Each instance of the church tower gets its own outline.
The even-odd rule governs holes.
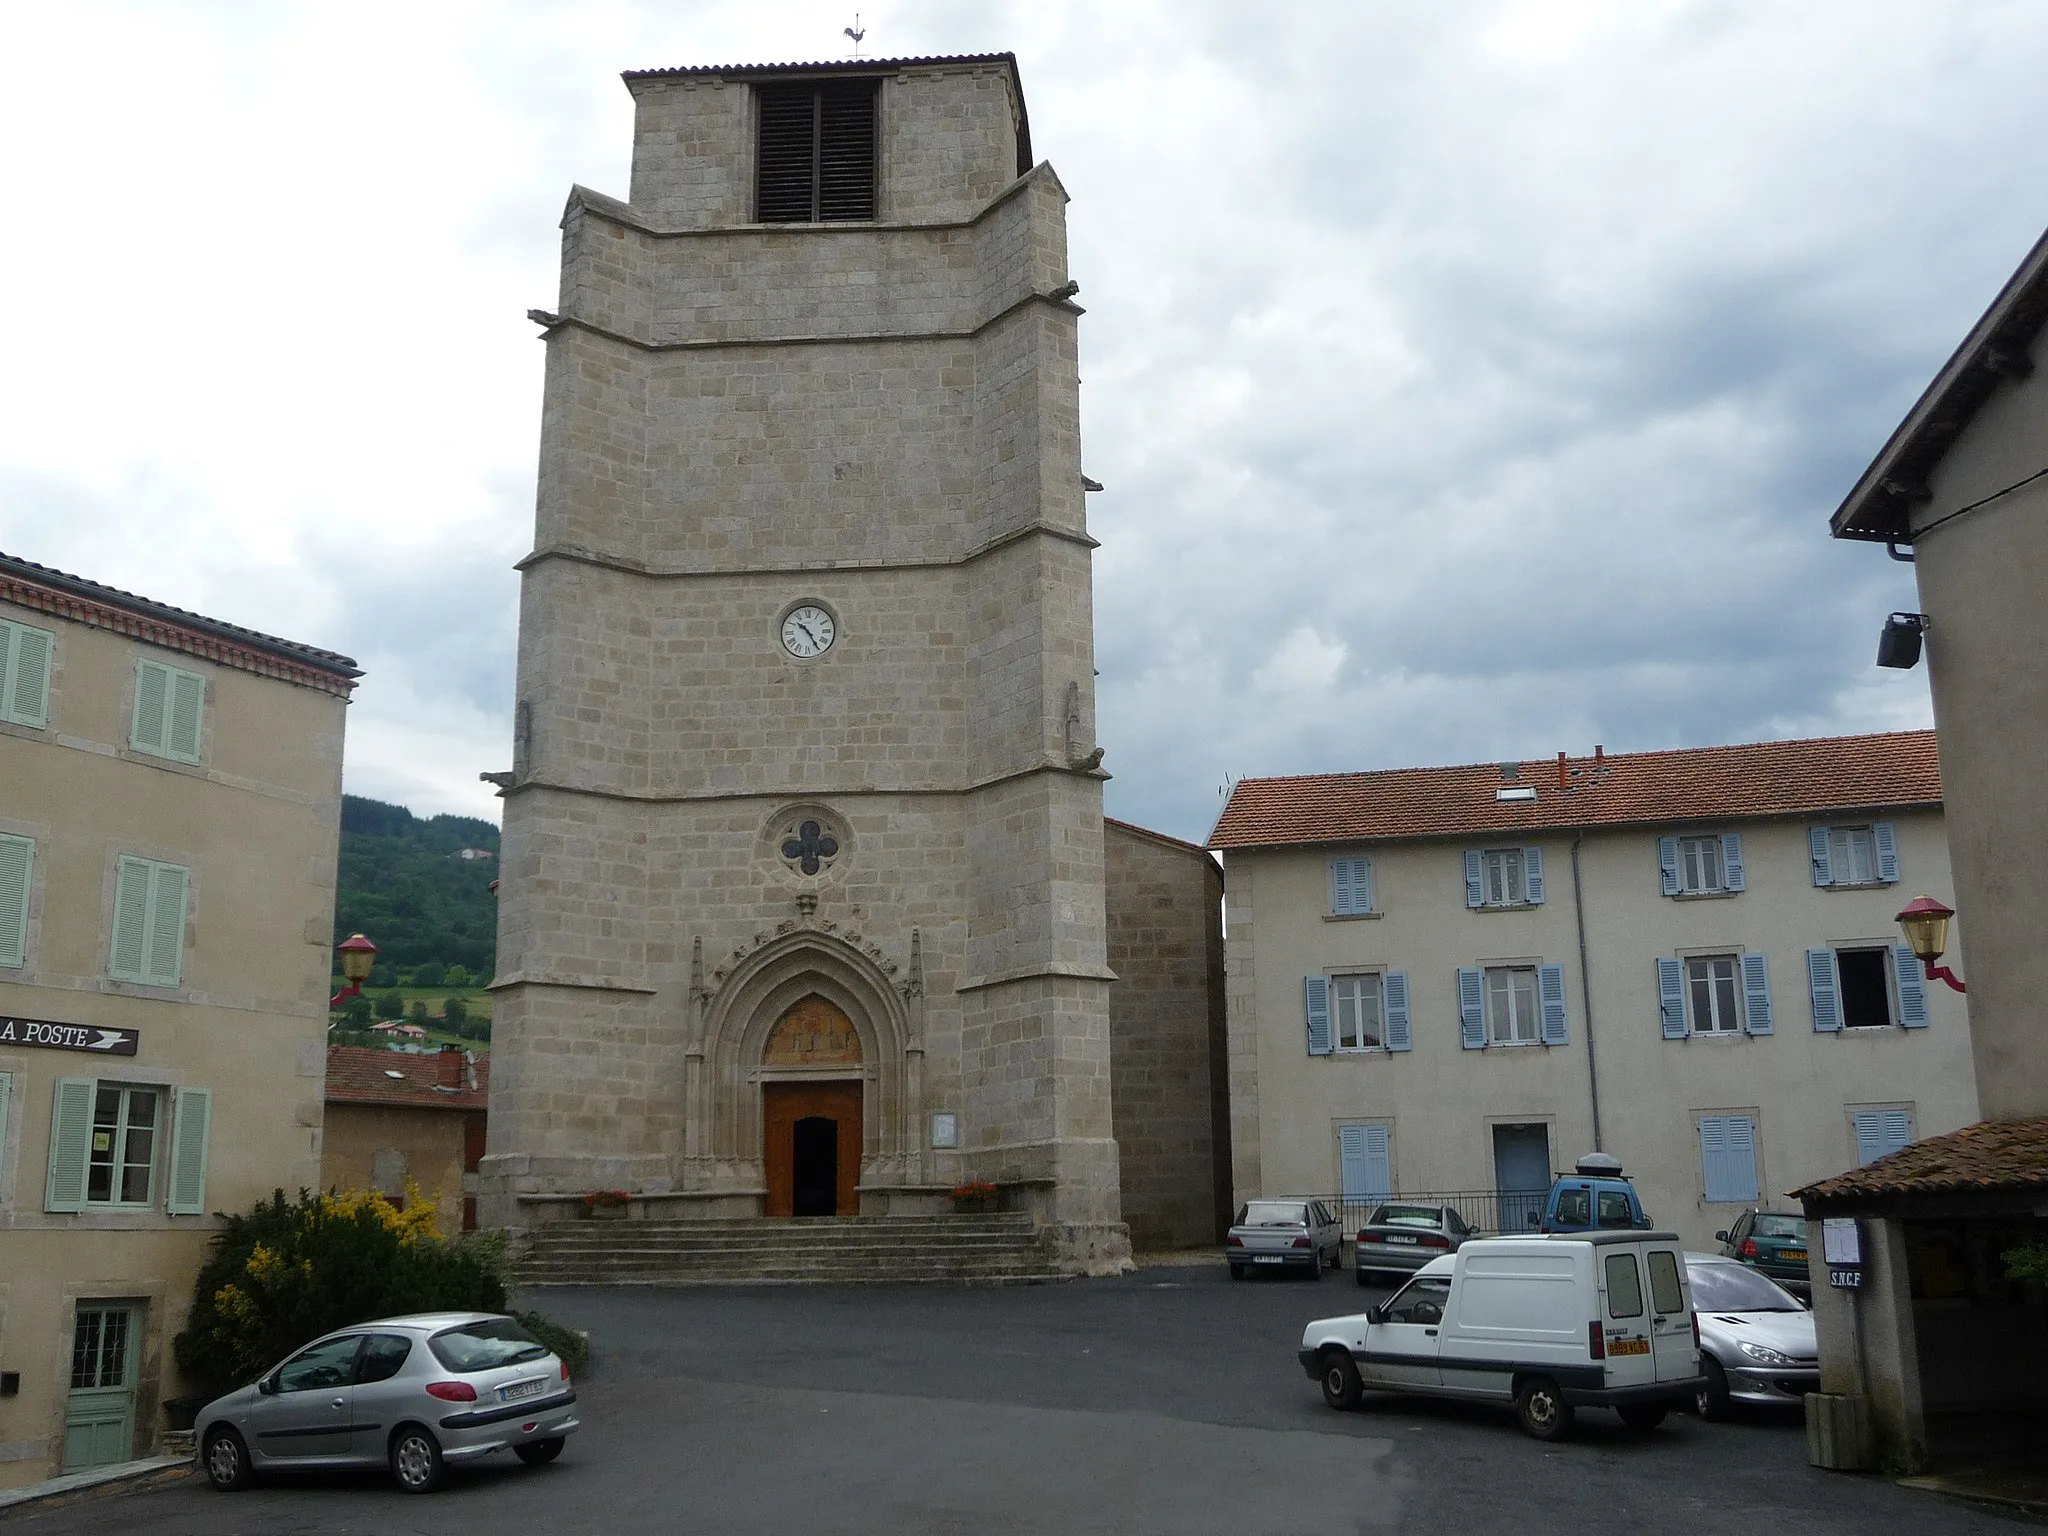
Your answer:
[[[1111,1267],[1127,1256],[1112,1126],[1101,780],[1094,734],[1091,562],[1079,451],[1075,284],[1067,279],[1063,187],[1032,151],[1014,56],[1002,55],[780,67],[686,68],[627,74],[637,111],[630,201],[574,188],[565,213],[559,310],[534,313],[548,346],[535,544],[523,563],[515,748],[505,807],[489,1146],[479,1178],[487,1223],[528,1228],[588,1189],[625,1188],[663,1217],[926,1213],[964,1178],[996,1182],[1005,1207],[1034,1212],[1071,1268]]]

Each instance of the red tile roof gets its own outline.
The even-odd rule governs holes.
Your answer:
[[[1905,732],[1639,753],[1545,761],[1242,780],[1234,788],[1208,844],[1218,849],[1614,825],[1690,822],[1940,805],[1942,801],[1934,731]],[[1496,792],[1512,787],[1535,790],[1531,799],[1500,800]]]
[[[1792,1192],[1794,1198],[1819,1203],[1910,1195],[2048,1191],[2048,1118],[1981,1122],[1949,1134],[1920,1141],[1858,1168]]]
[[[327,1103],[352,1103],[439,1109],[484,1110],[488,1107],[489,1053],[476,1052],[472,1070],[463,1053],[449,1050],[427,1054],[369,1047],[329,1046],[325,1096]]]

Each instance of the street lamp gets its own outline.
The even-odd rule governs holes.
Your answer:
[[[375,961],[377,946],[361,933],[355,933],[337,947],[342,973],[349,984],[330,999],[330,1009],[338,1008],[348,999],[361,994],[362,984],[368,977]]]
[[[1927,975],[1942,981],[1959,993],[1967,992],[1965,984],[1948,969],[1936,963],[1946,948],[1949,922],[1955,911],[1931,897],[1923,895],[1910,903],[1895,916],[1913,952],[1920,961]]]

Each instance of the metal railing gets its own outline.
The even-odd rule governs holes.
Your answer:
[[[1450,1206],[1473,1232],[1488,1235],[1520,1235],[1535,1231],[1547,1198],[1547,1191],[1465,1191],[1404,1192],[1369,1198],[1338,1195],[1322,1197],[1332,1211],[1338,1213],[1347,1242],[1379,1206],[1391,1203]]]

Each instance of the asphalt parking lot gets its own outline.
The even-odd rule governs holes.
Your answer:
[[[1573,1442],[1548,1446],[1522,1436],[1507,1413],[1380,1397],[1350,1415],[1329,1411],[1293,1356],[1302,1324],[1376,1299],[1343,1271],[1315,1283],[1262,1276],[1233,1285],[1220,1266],[1148,1270],[1113,1280],[1018,1288],[888,1287],[551,1290],[523,1299],[592,1334],[598,1361],[580,1384],[585,1426],[557,1464],[531,1470],[510,1462],[456,1474],[443,1492],[412,1498],[378,1475],[333,1474],[218,1496],[198,1480],[15,1515],[8,1536],[67,1533],[494,1532],[888,1533],[892,1536],[1378,1532],[1595,1536],[1796,1529],[1803,1534],[2011,1532],[2013,1522],[1876,1478],[1831,1475],[1808,1468],[1797,1416],[1708,1425],[1679,1414],[1648,1436],[1628,1433],[1607,1413],[1586,1412]]]

